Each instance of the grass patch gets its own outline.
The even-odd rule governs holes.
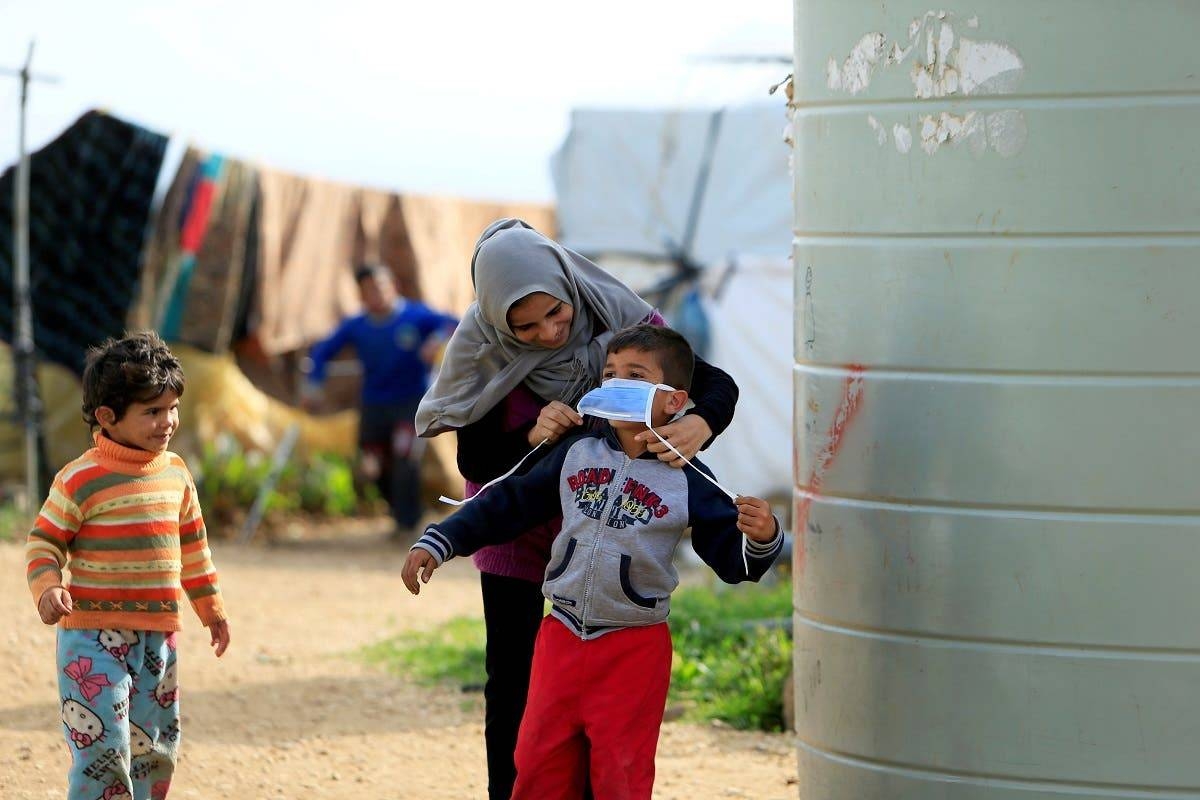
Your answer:
[[[768,585],[745,584],[737,587],[688,587],[674,594],[669,620],[675,651],[672,673],[671,700],[686,706],[685,718],[696,720],[721,720],[736,728],[775,731],[783,730],[783,685],[792,668],[792,639],[789,625],[792,608],[791,585],[784,580]]]
[[[462,686],[482,686],[485,679],[485,629],[482,619],[458,617],[431,631],[408,633],[387,639],[360,650],[360,657],[369,664],[381,667],[390,672],[407,675],[423,683],[452,682]]]
[[[785,580],[766,584],[692,586],[675,592],[669,622],[675,647],[669,703],[685,707],[684,718],[694,721],[721,720],[735,728],[782,731],[782,689],[792,665],[792,642],[790,628],[786,623],[791,617],[791,585]],[[447,682],[461,687],[482,685],[485,679],[484,656],[484,625],[482,619],[459,617],[431,631],[401,634],[362,649],[357,655],[366,662],[426,684]]]

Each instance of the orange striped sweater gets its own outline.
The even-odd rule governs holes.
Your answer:
[[[179,608],[184,591],[205,626],[225,617],[194,482],[182,458],[171,452],[156,453],[125,447],[97,432],[94,436],[95,446],[63,468],[57,476],[26,543],[27,580],[36,603],[46,588],[62,585],[70,590],[75,611],[58,624],[72,629],[122,629],[172,631],[180,629]],[[64,582],[63,567],[70,573],[70,582]]]

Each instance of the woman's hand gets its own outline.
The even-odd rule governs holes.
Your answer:
[[[547,406],[543,407],[534,426],[528,434],[528,441],[531,447],[536,447],[546,439],[551,445],[573,428],[582,424],[582,417],[571,407],[559,401],[551,401]]]
[[[697,414],[689,414],[676,421],[656,429],[658,433],[689,460],[693,459],[703,446],[712,436],[712,431],[707,422]],[[639,433],[635,440],[645,443],[648,451],[655,453],[660,460],[675,468],[682,468],[686,463],[662,443],[650,430]]]

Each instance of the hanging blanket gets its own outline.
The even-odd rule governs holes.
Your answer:
[[[35,341],[40,357],[62,365],[81,375],[87,347],[122,333],[139,276],[141,255],[154,190],[168,138],[106,114],[91,110],[30,158],[30,269]],[[12,342],[14,245],[13,228],[15,167],[0,175],[0,338]]]

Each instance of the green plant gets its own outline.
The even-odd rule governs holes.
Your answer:
[[[352,466],[347,460],[328,454],[318,454],[301,470],[296,478],[299,507],[305,511],[321,513],[333,516],[343,516],[352,514],[358,509],[360,501],[356,491]]]
[[[333,516],[346,516],[374,505],[373,494],[369,489],[361,499],[355,485],[353,468],[350,460],[331,454],[315,454],[303,462],[289,462],[282,470],[267,500],[266,514],[297,511]],[[272,460],[263,453],[245,451],[232,436],[223,435],[205,444],[195,469],[201,505],[207,515],[215,519],[230,520],[239,512],[245,512],[252,506],[270,476]]]
[[[220,435],[214,440],[205,442],[198,462],[194,467],[201,506],[210,517],[229,517],[235,510],[249,508],[257,496],[270,470],[270,463],[261,453],[253,452],[247,453],[232,436]]]
[[[787,622],[791,616],[791,586],[784,581],[769,585],[752,585],[718,591],[705,587],[686,587],[673,597],[670,623],[675,649],[672,673],[672,698],[686,706],[686,717],[694,719],[720,719],[739,729],[783,730],[782,687],[791,670],[792,641]]]

